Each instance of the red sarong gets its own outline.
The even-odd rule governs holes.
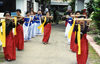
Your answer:
[[[16,29],[17,35],[15,37],[16,46],[18,50],[23,50],[24,48],[24,40],[23,27],[20,25],[18,25]]]
[[[10,35],[7,35],[6,40],[6,47],[3,48],[4,52],[5,59],[8,60],[8,59],[11,60],[16,60],[16,47],[13,34],[12,31],[8,34]]]
[[[87,34],[84,34],[81,40],[81,55],[78,55],[78,45],[77,48],[77,55],[76,53],[77,59],[77,64],[86,64],[87,63],[88,53],[88,44],[87,37],[86,39]]]
[[[75,32],[72,32],[71,40],[70,49],[73,51],[71,52],[76,52],[76,48],[75,37]]]
[[[48,24],[44,27],[44,34],[43,41],[44,43],[48,43],[51,32],[51,24],[50,23]]]
[[[65,22],[65,28],[67,26],[68,22]]]

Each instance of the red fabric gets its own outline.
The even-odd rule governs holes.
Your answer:
[[[6,47],[3,48],[4,52],[5,59],[8,60],[8,59],[11,60],[15,60],[16,58],[16,47],[13,34],[12,32],[12,30],[6,38]]]
[[[16,29],[17,35],[15,37],[16,46],[18,49],[19,50],[23,50],[24,48],[24,40],[23,27],[20,25],[18,25]]]
[[[71,40],[70,49],[73,51],[71,52],[76,52],[76,48],[75,37],[75,32],[72,32]]]
[[[67,26],[68,22],[65,22],[65,28]]]
[[[44,27],[44,34],[43,41],[44,43],[48,43],[49,38],[51,33],[51,24],[50,23],[48,24]]]
[[[86,38],[86,36],[88,35],[84,34],[81,40],[81,55],[78,55],[78,45],[77,48],[77,55],[76,53],[77,57],[77,64],[86,64],[88,56],[88,42]]]

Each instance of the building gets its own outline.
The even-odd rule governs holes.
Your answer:
[[[38,2],[37,2],[34,0],[0,0],[0,11],[1,15],[0,16],[2,16],[2,13],[6,11],[8,11],[15,12],[17,8],[18,9],[21,9],[22,11],[22,15],[24,16],[26,11],[28,11],[32,9],[33,9],[34,12],[37,12],[38,10],[39,5]]]
[[[91,0],[76,0],[75,5],[75,11],[80,11],[84,9],[86,9],[86,3],[87,3]]]
[[[52,8],[57,10],[61,12],[65,12],[64,8],[67,7],[68,3],[66,0],[65,2],[62,0],[51,0],[51,4],[50,2],[51,8]]]

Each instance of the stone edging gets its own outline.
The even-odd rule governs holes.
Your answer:
[[[99,56],[100,56],[100,46],[95,43],[97,42],[94,41],[92,36],[88,35],[87,36],[88,42],[89,42],[91,46],[92,46]]]

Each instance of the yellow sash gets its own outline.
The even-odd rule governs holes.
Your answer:
[[[46,16],[43,23],[43,25],[42,23],[39,27],[38,25],[38,29],[41,29],[42,27],[42,35],[44,31],[44,25],[46,22]]]
[[[14,31],[14,35],[18,34],[16,32],[16,31],[17,19],[17,17],[14,17],[15,25]]]
[[[75,22],[75,17],[74,20],[70,30],[68,34],[68,35],[69,40],[71,36],[74,28]]]
[[[78,55],[82,54],[81,53],[81,36],[80,38],[81,27],[79,23],[78,26],[78,32],[77,36],[78,46]]]
[[[6,24],[5,19],[1,19],[2,25],[2,32],[1,37],[2,47],[6,47]],[[0,29],[0,31],[1,31],[1,30]]]

